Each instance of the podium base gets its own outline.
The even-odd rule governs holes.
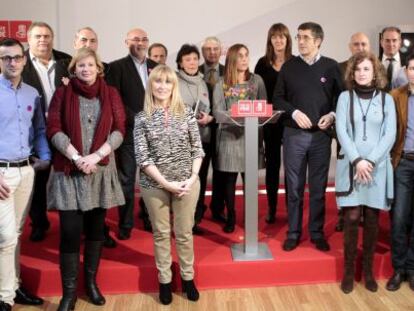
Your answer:
[[[231,250],[233,261],[255,261],[268,260],[272,260],[274,259],[267,244],[265,243],[258,243],[257,253],[249,253],[245,252],[245,244],[243,243],[239,243],[237,244],[232,244],[231,246]]]

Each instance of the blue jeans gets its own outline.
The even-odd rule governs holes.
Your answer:
[[[402,159],[401,160],[395,171],[395,201],[392,210],[391,233],[391,243],[392,263],[395,271],[414,271],[414,203],[413,199],[414,181],[414,161]]]

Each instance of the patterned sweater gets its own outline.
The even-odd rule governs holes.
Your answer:
[[[155,165],[162,175],[169,181],[183,181],[191,177],[192,169],[192,164],[194,159],[204,157],[198,126],[192,110],[186,106],[184,115],[180,117],[172,115],[169,109],[156,109],[149,118],[144,111],[139,112],[135,118],[134,138],[136,161],[141,170],[140,175],[140,183],[141,187],[148,188],[156,187],[161,189],[161,186],[145,173],[142,169],[149,165]]]

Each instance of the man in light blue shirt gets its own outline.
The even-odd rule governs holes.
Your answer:
[[[0,139],[0,311],[11,309],[14,302],[24,304],[38,305],[43,303],[43,300],[26,292],[20,285],[19,275],[20,271],[19,265],[20,245],[19,238],[23,228],[33,186],[34,173],[35,169],[43,169],[49,165],[51,155],[46,138],[44,118],[41,110],[38,92],[32,87],[22,82],[21,74],[26,61],[22,44],[18,41],[13,39],[5,39],[0,42],[0,68],[2,73],[0,77],[0,128],[2,132]],[[35,158],[33,166],[29,163],[29,158],[33,152],[40,158]]]

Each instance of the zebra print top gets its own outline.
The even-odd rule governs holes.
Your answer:
[[[197,122],[191,109],[186,106],[184,115],[180,117],[172,115],[168,109],[156,109],[149,118],[143,110],[135,116],[134,138],[136,162],[140,169],[140,187],[149,188],[155,187],[160,188],[162,187],[149,176],[145,174],[142,169],[149,165],[155,165],[162,175],[169,181],[183,181],[191,177],[193,160],[204,156]]]

